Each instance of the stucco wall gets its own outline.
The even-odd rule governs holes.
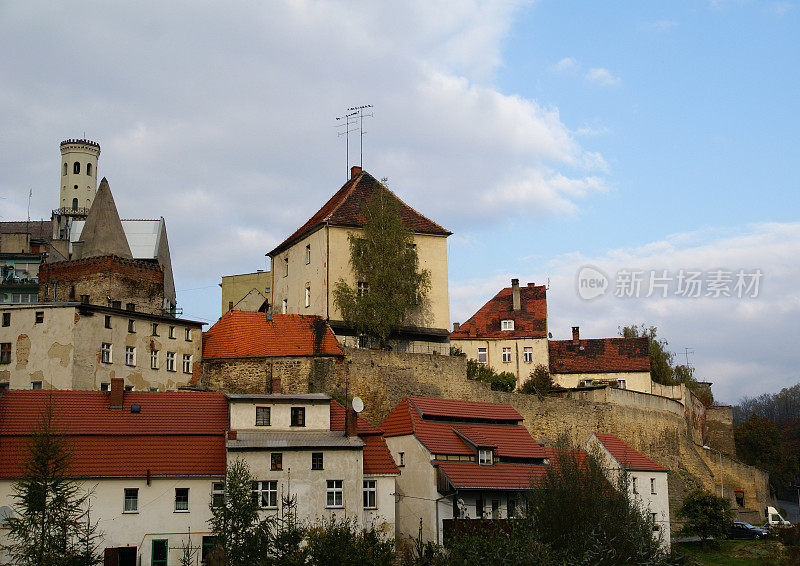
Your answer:
[[[553,380],[562,387],[569,388],[573,388],[578,387],[581,382],[585,380],[591,380],[614,381],[625,380],[625,389],[635,391],[646,393],[652,393],[652,382],[650,372],[614,372],[612,373],[556,373],[552,374]]]
[[[273,312],[282,312],[282,301],[287,298],[287,313],[317,315],[327,317],[327,292],[328,287],[327,276],[327,229],[323,228],[301,240],[274,258],[271,268],[272,282]],[[305,286],[311,287],[311,301],[309,307],[305,307]],[[306,246],[310,246],[310,262],[306,264]],[[288,257],[288,274],[285,270],[284,261]]]
[[[511,372],[516,376],[518,387],[525,383],[536,366],[540,364],[548,367],[548,341],[545,337],[540,339],[530,338],[518,338],[520,339],[462,340],[451,339],[451,344],[460,348],[467,358],[473,360],[478,360],[478,348],[487,348],[487,363],[495,372]],[[511,348],[512,357],[510,362],[502,362],[502,348]],[[524,362],[524,350],[527,346],[532,349],[532,362]]]
[[[251,290],[256,289],[268,300],[270,305],[272,305],[272,293],[271,289],[272,281],[272,273],[269,271],[260,271],[253,273],[232,275],[228,276],[222,276],[221,281],[221,315],[228,311],[231,303],[235,305],[248,294]]]

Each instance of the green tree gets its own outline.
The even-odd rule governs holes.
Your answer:
[[[334,302],[341,312],[345,322],[359,334],[368,336],[376,340],[382,348],[386,347],[389,337],[401,327],[409,314],[422,307],[426,303],[430,285],[430,271],[419,268],[419,261],[412,233],[403,225],[397,199],[380,183],[377,188],[360,208],[366,222],[362,231],[348,235],[350,251],[350,265],[358,284],[354,289],[341,277],[334,287]]]
[[[13,486],[13,507],[16,514],[6,519],[5,526],[9,543],[2,547],[14,564],[29,566],[86,566],[100,563],[100,557],[97,548],[98,536],[96,524],[91,521],[89,503],[90,493],[84,492],[71,475],[72,450],[64,433],[58,425],[54,406],[49,402],[43,409],[35,424],[27,447],[23,475]]]
[[[253,478],[246,462],[237,458],[233,463],[229,464],[226,473],[224,503],[217,504],[212,500],[210,507],[211,515],[209,521],[210,529],[218,547],[224,552],[230,566],[243,566],[269,564],[268,553],[271,547],[271,534],[273,527],[273,521],[270,517],[262,518],[259,514],[259,503],[252,493]]]
[[[712,538],[721,539],[726,537],[732,521],[732,512],[729,499],[716,496],[704,490],[695,490],[686,496],[676,514],[677,518],[685,520],[680,533],[687,536],[699,536],[704,543]]]
[[[768,471],[770,484],[773,491],[779,492],[791,482],[798,473],[798,465],[797,458],[791,455],[782,441],[778,427],[770,420],[752,413],[747,420],[733,427],[737,456],[746,463]]]
[[[626,326],[619,329],[619,335],[625,338],[642,337],[647,337],[649,340],[649,353],[652,379],[656,382],[665,385],[671,385],[675,383],[674,378],[674,370],[673,366],[674,354],[667,349],[668,343],[665,339],[658,339],[657,334],[657,327],[653,326],[647,327],[643,324],[638,326],[634,324],[630,326]]]
[[[552,390],[555,385],[551,375],[547,366],[539,363],[530,374],[528,379],[520,388],[520,393],[546,395]]]
[[[395,549],[394,541],[390,540],[372,526],[366,529],[360,529],[354,519],[338,519],[334,517],[308,530],[306,539],[310,565],[319,566],[359,566],[365,564],[373,566],[391,566],[395,564]]]
[[[467,378],[470,380],[482,381],[489,384],[492,390],[510,392],[514,391],[516,384],[516,378],[514,374],[510,372],[496,372],[486,364],[479,363],[475,360],[467,360]]]

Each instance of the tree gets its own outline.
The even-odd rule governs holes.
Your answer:
[[[233,463],[229,464],[226,473],[224,502],[216,504],[213,500],[210,505],[211,517],[209,524],[217,545],[224,552],[230,566],[245,566],[269,563],[267,558],[270,547],[271,532],[273,522],[271,518],[261,518],[259,514],[259,503],[252,493],[252,478],[248,465],[242,460],[237,458]]]
[[[528,380],[520,388],[520,392],[530,394],[547,395],[555,385],[551,375],[547,366],[539,363],[530,374]]]
[[[467,360],[467,379],[472,380],[481,381],[490,384],[491,390],[510,392],[514,391],[516,384],[516,376],[510,372],[502,372],[498,373],[486,364],[480,363],[475,360]]]
[[[181,545],[181,554],[179,558],[179,566],[194,566],[196,557],[199,547],[192,546],[191,533],[190,529],[187,533],[187,540],[183,541]]]
[[[665,385],[670,385],[674,384],[674,371],[673,366],[674,354],[667,349],[668,343],[666,340],[657,338],[657,327],[653,326],[647,327],[643,324],[639,326],[635,325],[619,328],[619,335],[625,338],[642,337],[647,337],[649,340],[649,353],[652,379],[656,382]]]
[[[720,539],[726,537],[732,521],[732,512],[729,499],[716,496],[704,490],[695,490],[686,496],[676,514],[678,518],[685,521],[680,533],[687,536],[699,536],[704,543],[711,538]]]
[[[334,287],[334,302],[341,312],[345,322],[359,334],[368,336],[378,341],[380,347],[385,348],[389,337],[401,327],[408,315],[422,306],[426,301],[430,286],[430,271],[419,268],[419,261],[412,234],[402,223],[398,202],[383,184],[379,184],[370,197],[362,204],[361,209],[366,221],[362,231],[348,235],[350,251],[350,264],[357,283],[356,288],[352,287],[341,277]]]
[[[70,474],[73,454],[66,437],[58,426],[53,404],[48,401],[39,416],[26,449],[26,457],[22,476],[13,486],[14,509],[17,515],[6,519],[5,525],[10,543],[2,547],[15,564],[42,566],[85,566],[97,564],[101,561],[96,545],[99,537],[96,524],[91,521],[89,502],[90,494],[83,491]]]
[[[784,446],[777,426],[770,420],[752,413],[747,420],[734,427],[734,436],[737,454],[741,460],[750,465],[756,466],[769,472],[770,486],[775,492],[779,492],[789,484],[798,473],[798,464],[796,456],[792,456]]]

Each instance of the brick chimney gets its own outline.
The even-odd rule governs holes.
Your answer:
[[[346,416],[345,429],[346,436],[351,437],[357,436],[357,414],[352,407],[348,407]]]
[[[459,330],[460,324],[459,322],[454,322],[453,325],[453,332],[455,332]]]
[[[521,305],[520,294],[519,279],[515,278],[511,280],[512,284],[512,293],[513,311],[520,311]]]
[[[579,326],[573,326],[572,329],[572,340],[574,345],[578,345],[580,341],[579,332]]]
[[[351,179],[355,178],[358,175],[362,172],[362,167],[358,166],[352,166],[351,169]]]
[[[110,408],[123,408],[124,388],[124,378],[112,378],[110,381]]]

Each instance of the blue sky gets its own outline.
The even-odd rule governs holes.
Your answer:
[[[2,220],[25,218],[28,190],[33,188],[32,217],[48,217],[58,198],[59,140],[86,135],[102,144],[99,173],[108,177],[122,217],[166,217],[179,300],[187,316],[212,322],[219,316],[219,277],[264,267],[264,253],[306,220],[344,181],[344,147],[333,126],[346,107],[370,102],[375,108],[365,140],[365,169],[385,178],[404,200],[454,232],[449,244],[451,319],[462,322],[512,278],[549,283],[550,329],[558,339],[577,323],[586,337],[614,336],[618,326],[634,322],[656,324],[675,350],[691,347],[699,376],[714,381],[718,398],[729,401],[794,384],[800,377],[795,343],[800,331],[798,184],[794,166],[800,154],[797,107],[800,6],[795,2],[702,1],[685,2],[413,1],[402,3],[319,1],[229,2],[223,12],[212,2],[166,4],[145,0],[134,6],[82,3],[61,6],[35,2],[0,4],[0,202]],[[761,295],[749,300],[650,298],[622,300],[609,295],[587,303],[576,294],[576,274],[582,265],[594,265],[613,277],[618,270],[763,269]]]

